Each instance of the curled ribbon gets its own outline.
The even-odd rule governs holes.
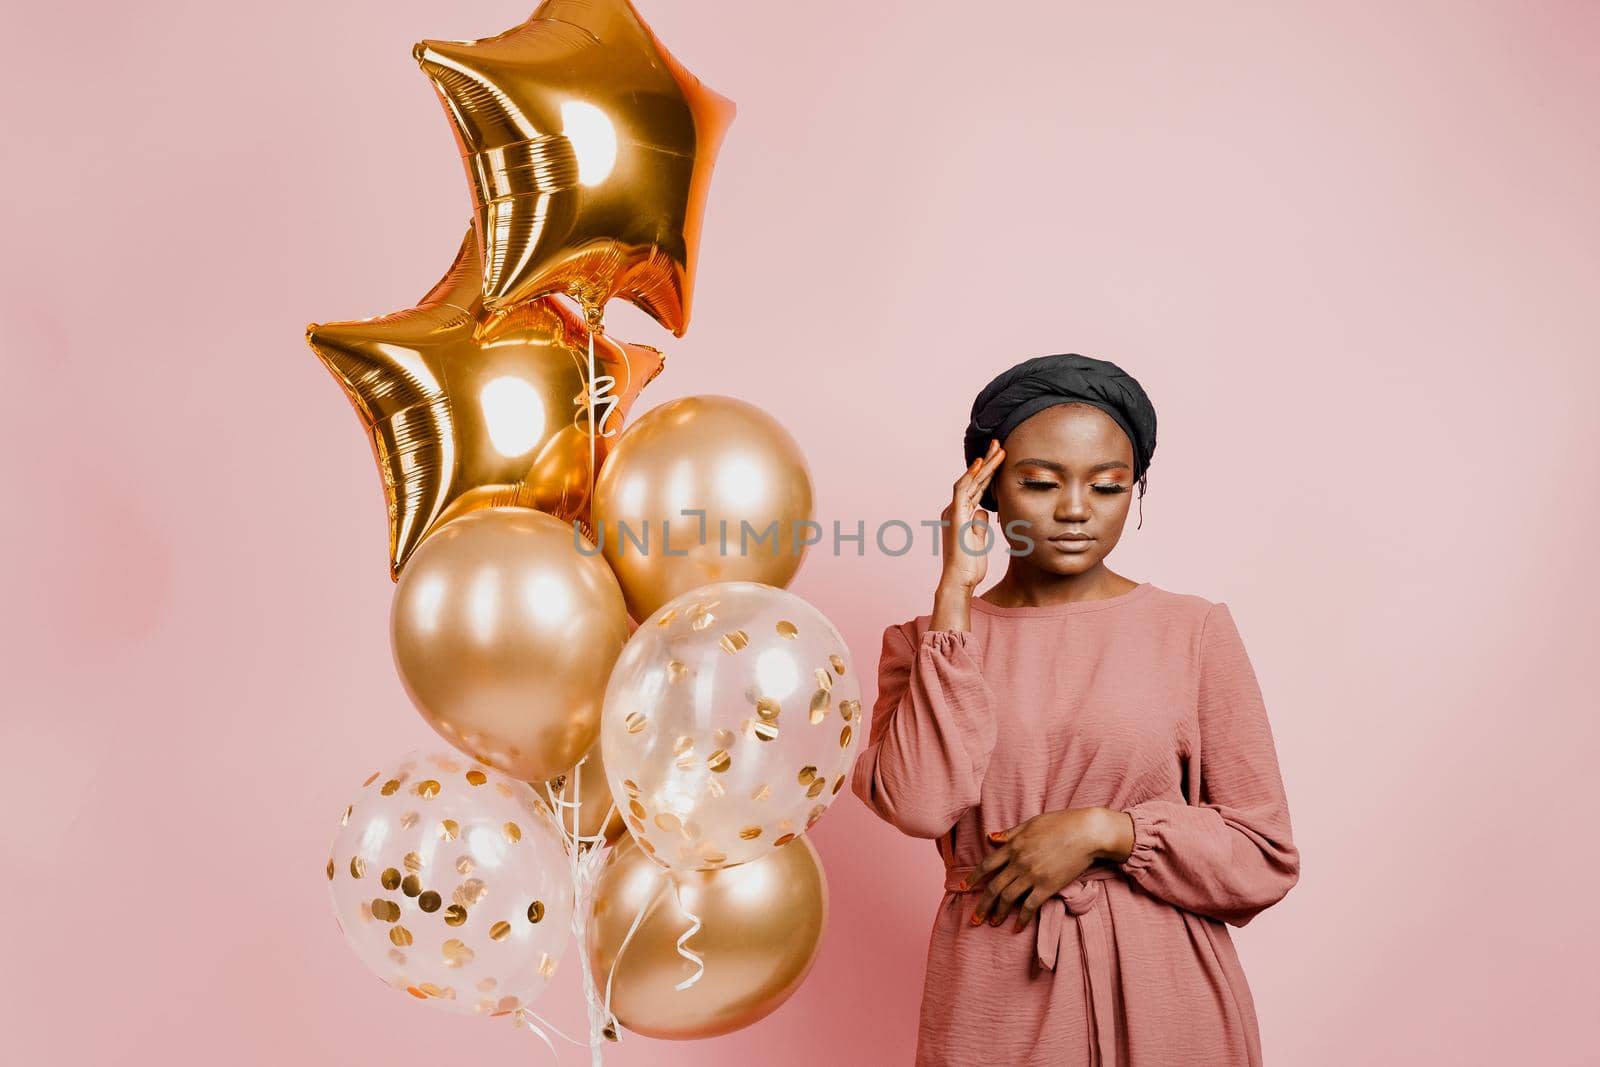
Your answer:
[[[683,904],[679,884],[675,877],[671,881],[676,905],[689,921],[690,925],[676,940],[678,954],[695,965],[697,969],[694,974],[680,982],[676,983],[674,988],[680,991],[688,988],[695,984],[703,974],[705,969],[703,961],[699,955],[687,947],[687,941],[700,930],[702,925],[700,919]]]

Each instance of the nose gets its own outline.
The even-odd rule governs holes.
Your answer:
[[[1088,491],[1080,484],[1068,484],[1058,498],[1054,517],[1057,522],[1063,524],[1080,523],[1088,521],[1090,514],[1088,499]]]

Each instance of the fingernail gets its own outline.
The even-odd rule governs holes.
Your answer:
[[[980,916],[975,912],[971,920],[971,924],[976,926],[982,924],[982,920]]]
[[[969,887],[969,883],[964,879],[959,883],[959,889],[962,891],[966,891]]]
[[[998,926],[1002,921],[1000,916],[996,916],[990,920],[990,924],[994,926]]]
[[[1001,840],[1002,832],[997,831],[995,832],[989,832],[987,836],[988,836],[990,840],[996,841]]]

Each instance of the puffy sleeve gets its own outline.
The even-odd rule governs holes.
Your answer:
[[[1121,867],[1147,892],[1175,906],[1240,927],[1286,895],[1298,880],[1300,860],[1292,838],[1288,806],[1261,690],[1231,614],[1225,604],[1212,605],[1201,630],[1198,702],[1199,743],[1187,760],[1188,803],[1155,798],[1124,809],[1133,819],[1134,845]]]
[[[872,714],[869,742],[853,767],[851,790],[882,818],[908,835],[936,840],[950,830],[965,811],[976,804],[996,737],[992,691],[981,673],[978,639],[969,631],[927,629],[915,645],[900,624],[885,630],[879,669],[879,688]]]

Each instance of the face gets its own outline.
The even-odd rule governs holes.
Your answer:
[[[1002,443],[1007,455],[990,484],[998,505],[997,522],[1016,554],[1012,565],[1031,566],[1053,574],[1079,574],[1095,568],[1119,542],[1133,497],[1133,445],[1116,423],[1100,409],[1082,404],[1054,405],[1026,419]],[[1024,535],[1034,541],[1030,551],[1027,541],[1013,533]]]

